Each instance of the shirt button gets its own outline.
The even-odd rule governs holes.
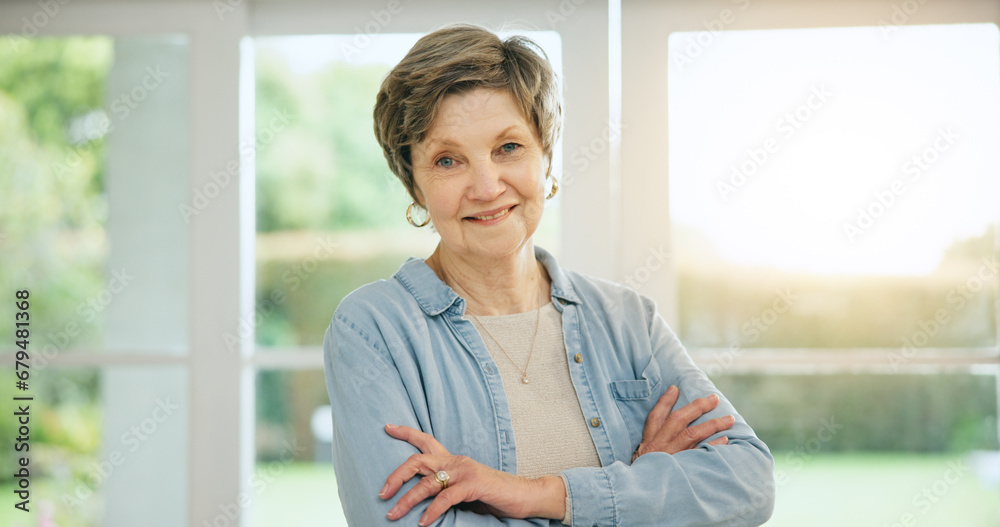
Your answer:
[[[574,357],[575,362],[580,363],[581,363],[583,359],[581,354],[576,354]]]
[[[599,419],[597,418],[592,418],[590,421],[591,426],[597,428],[595,427],[599,427],[601,423]]]
[[[557,300],[561,303],[559,304],[565,305],[566,303],[566,301],[564,299],[560,298]]]

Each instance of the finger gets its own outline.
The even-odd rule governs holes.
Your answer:
[[[643,430],[642,442],[646,443],[652,440],[656,433],[661,427],[664,421],[670,413],[677,400],[679,394],[679,390],[675,385],[671,385],[658,400],[648,415]]]
[[[687,430],[690,424],[717,406],[719,400],[717,395],[713,394],[707,397],[698,399],[679,409],[672,412],[667,416],[662,425],[651,440],[647,442],[646,451],[660,451],[672,453],[692,447],[684,441],[677,442],[677,438],[685,435],[688,442],[695,436]],[[709,434],[697,440],[704,439]]]
[[[675,439],[674,445],[683,449],[692,448],[700,442],[717,433],[728,429],[732,427],[735,421],[733,415],[728,415],[718,418],[712,419],[697,425],[688,427],[684,432]]]
[[[421,527],[428,525],[436,520],[450,508],[464,501],[467,493],[460,487],[450,487],[440,491],[425,511],[418,523]]]
[[[719,446],[728,444],[728,437],[724,436],[723,436],[707,443],[709,445]]]
[[[425,454],[414,454],[398,467],[388,476],[384,485],[379,494],[382,499],[390,499],[401,488],[404,483],[419,474],[428,475],[435,473],[430,466],[437,466],[438,458]]]
[[[719,404],[719,398],[716,394],[712,394],[706,397],[697,399],[677,410],[673,411],[667,416],[661,429],[658,433],[658,435],[662,433],[664,429],[668,429],[671,437],[675,436],[682,430],[688,427],[691,423],[712,410]]]
[[[386,516],[391,520],[396,520],[404,516],[413,509],[413,507],[428,498],[442,491],[440,483],[433,476],[425,476],[412,488],[404,494],[390,510]]]
[[[419,449],[422,453],[437,455],[449,455],[449,451],[431,435],[407,426],[388,424],[385,427],[386,432],[395,439],[399,439],[407,442]]]

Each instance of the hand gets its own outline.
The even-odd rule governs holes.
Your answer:
[[[400,519],[419,503],[430,497],[435,497],[419,521],[420,526],[428,525],[454,506],[463,502],[481,502],[491,514],[502,517],[516,518],[537,517],[561,519],[565,512],[565,488],[561,478],[557,476],[529,479],[493,469],[464,456],[453,456],[431,435],[406,426],[386,425],[386,432],[394,438],[406,441],[420,450],[422,454],[414,454],[389,475],[379,495],[382,499],[391,499],[405,482],[420,474],[424,476],[419,483],[402,496],[388,514],[390,520]],[[433,475],[442,470],[449,474],[448,487],[444,489]]]
[[[647,417],[643,432],[642,441],[633,456],[633,461],[644,454],[651,452],[663,452],[671,454],[694,448],[703,440],[718,432],[731,428],[735,421],[732,415],[712,419],[694,426],[688,425],[717,406],[719,399],[715,394],[693,401],[680,409],[673,411],[673,407],[679,398],[679,389],[675,386],[671,386],[659,399]],[[707,443],[711,445],[725,445],[729,441],[725,436]]]

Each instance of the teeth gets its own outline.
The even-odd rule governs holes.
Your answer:
[[[478,220],[491,220],[502,216],[508,213],[510,209],[509,208],[501,211],[494,215],[488,216],[475,216],[474,218]]]

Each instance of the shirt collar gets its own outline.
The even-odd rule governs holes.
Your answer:
[[[430,316],[439,315],[454,305],[464,314],[465,302],[453,289],[439,279],[435,272],[420,258],[410,258],[400,268],[394,276],[414,298],[425,313]],[[535,258],[546,268],[551,280],[551,298],[561,304],[571,303],[578,304],[580,300],[571,282],[554,257],[544,249],[535,246]]]

